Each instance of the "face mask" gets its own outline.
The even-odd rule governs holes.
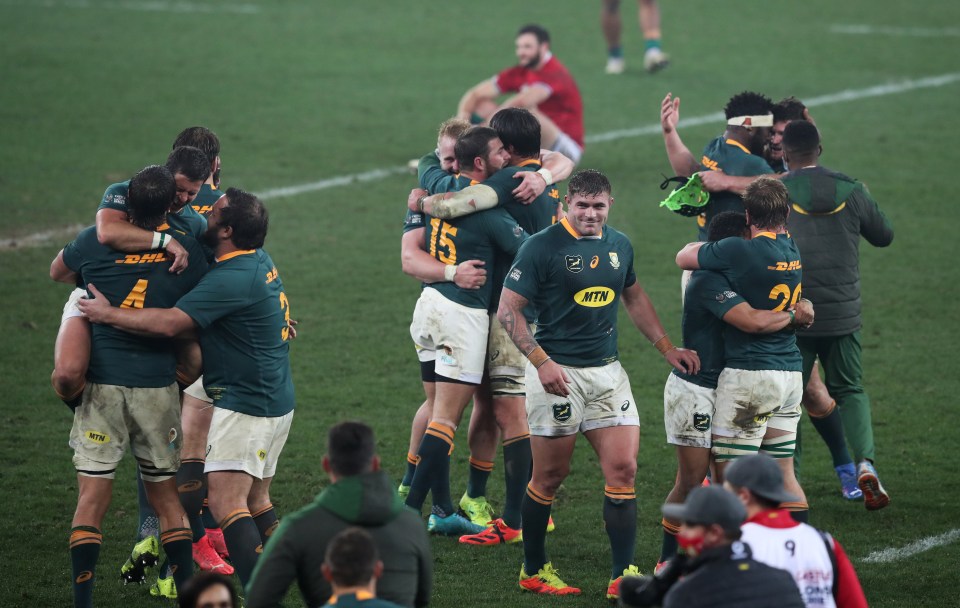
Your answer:
[[[693,558],[699,555],[703,549],[704,539],[703,535],[690,538],[678,534],[677,539],[678,545],[681,551],[689,557]]]

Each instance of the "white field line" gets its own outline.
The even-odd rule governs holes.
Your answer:
[[[191,13],[219,14],[223,13],[246,14],[255,14],[260,12],[260,6],[247,4],[210,4],[199,2],[156,0],[147,0],[139,2],[133,0],[121,1],[60,0],[43,0],[28,2],[21,0],[0,0],[0,4],[7,6],[24,7],[92,9],[122,10],[148,12]]]
[[[941,75],[915,79],[909,79],[858,89],[848,89],[833,93],[805,99],[804,102],[809,108],[890,95],[921,89],[939,87],[960,82],[960,71]],[[257,194],[264,200],[283,198],[358,183],[372,182],[405,173],[407,169],[403,165],[328,178],[313,182],[267,190]],[[594,144],[636,137],[660,134],[660,126],[659,122],[635,128],[610,131],[586,137],[586,143]],[[69,230],[65,228],[60,230],[50,230],[18,238],[0,239],[0,251],[21,247],[39,245],[49,241],[55,235]],[[684,119],[679,122],[678,127],[689,127],[714,123],[722,124],[723,114],[718,112]]]
[[[881,35],[901,37],[927,37],[931,38],[952,37],[960,37],[960,28],[953,27],[937,28],[914,27],[877,26],[862,24],[835,24],[829,27],[830,33],[856,35],[868,35],[872,36]]]
[[[932,536],[921,539],[899,548],[889,548],[871,553],[859,561],[866,563],[889,563],[901,560],[932,549],[938,547],[950,544],[960,540],[960,529],[954,529],[936,536]]]

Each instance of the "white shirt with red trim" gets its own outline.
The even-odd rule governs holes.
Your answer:
[[[770,566],[788,571],[793,575],[807,608],[867,608],[867,603],[856,574],[843,549],[836,540],[807,524],[796,522],[787,510],[767,510],[759,513],[748,519],[742,526],[742,540],[751,547],[754,559]],[[827,543],[829,543],[837,564],[835,573]],[[834,596],[834,581],[837,577],[837,592]]]

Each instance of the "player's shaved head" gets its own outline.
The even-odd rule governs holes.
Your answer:
[[[511,154],[525,159],[530,158],[538,158],[541,146],[541,127],[537,118],[528,110],[521,108],[505,108],[494,114],[490,121],[490,127],[496,130],[505,147]]]
[[[575,195],[581,195],[589,197],[605,194],[612,195],[612,186],[608,179],[604,174],[597,170],[591,169],[587,169],[578,172],[569,179],[567,197],[572,200]]]
[[[336,424],[328,430],[327,451],[326,457],[333,473],[341,477],[358,475],[372,470],[376,453],[375,440],[373,430],[367,425],[361,422],[347,421]]]
[[[224,193],[228,203],[220,209],[219,218],[217,228],[231,227],[233,229],[231,239],[234,245],[241,249],[257,249],[263,247],[268,228],[269,218],[267,210],[260,199],[251,194],[236,188],[230,188]]]
[[[749,231],[745,214],[734,211],[725,211],[713,217],[707,229],[707,241],[713,242],[732,237],[746,238],[749,234]]]
[[[807,159],[818,155],[821,143],[820,135],[816,126],[809,122],[801,119],[792,121],[785,129],[783,139],[783,146],[788,157],[794,161],[801,158]]]
[[[775,230],[785,226],[789,212],[789,195],[787,189],[779,179],[767,177],[759,177],[747,186],[744,193],[743,202],[748,215],[750,224],[761,230]]]
[[[207,158],[207,156],[201,149],[190,146],[181,146],[173,149],[167,159],[165,164],[168,170],[174,175],[181,174],[191,181],[200,182],[205,182],[211,173],[211,165]]]
[[[172,173],[166,167],[158,165],[151,165],[141,170],[131,179],[127,199],[127,205],[131,223],[139,227],[150,230],[162,223],[177,194],[176,182]]]

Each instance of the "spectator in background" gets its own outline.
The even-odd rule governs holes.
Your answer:
[[[342,608],[402,608],[397,604],[376,598],[376,590],[377,580],[383,575],[383,563],[380,559],[372,537],[362,528],[353,527],[338,533],[331,541],[327,550],[322,568],[323,577],[332,585],[333,596],[327,605]]]

